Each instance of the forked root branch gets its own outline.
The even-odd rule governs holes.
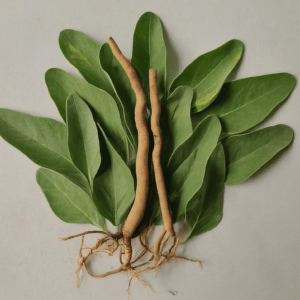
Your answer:
[[[163,253],[163,249],[169,237],[169,234],[163,241],[163,238],[166,232],[160,234],[153,247],[149,247],[149,236],[152,230],[153,229],[147,229],[138,236],[142,249],[139,255],[128,264],[124,264],[121,257],[125,254],[122,233],[112,234],[101,231],[89,231],[65,238],[60,239],[65,241],[77,237],[81,237],[81,242],[79,251],[78,266],[76,271],[77,285],[79,287],[81,282],[80,273],[83,268],[88,275],[94,278],[102,278],[125,271],[129,274],[128,293],[129,293],[132,280],[134,278],[146,288],[150,288],[153,292],[157,292],[147,282],[140,278],[140,274],[141,274],[147,271],[156,270],[156,275],[160,266],[171,260],[183,259],[192,262],[198,262],[201,266],[201,261],[196,260],[192,260],[182,256],[176,256],[176,251],[179,242],[178,238],[173,237],[173,242],[167,253]],[[112,255],[118,250],[119,248],[119,257],[120,267],[112,271],[97,275],[91,273],[86,263],[88,258],[95,253],[102,252]],[[90,234],[93,233],[100,233],[106,235],[102,238],[97,240],[96,244],[91,248],[84,247],[84,239],[86,234]],[[147,253],[152,255],[147,261],[138,263]],[[82,250],[88,249],[87,255],[83,255]],[[152,261],[155,256],[154,264],[148,266]],[[171,291],[166,291],[174,295],[176,294]]]

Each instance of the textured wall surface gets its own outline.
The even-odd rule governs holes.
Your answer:
[[[115,1],[94,0],[80,1],[42,0],[10,1],[0,0],[0,106],[36,115],[60,119],[58,112],[48,93],[44,80],[44,73],[48,68],[59,67],[77,75],[75,70],[61,54],[58,44],[58,35],[61,30],[68,28],[79,30],[103,44],[108,36],[113,36],[126,56],[131,57],[133,28],[141,14],[147,11],[155,12],[162,19],[167,39],[169,76],[170,80],[197,56],[215,48],[233,38],[241,39],[245,46],[244,57],[229,79],[235,79],[276,72],[288,72],[299,78],[300,62],[299,54],[300,4],[299,0],[214,0],[210,1],[196,0],[179,0],[147,1],[143,0]],[[291,126],[295,132],[295,139],[292,145],[256,175],[243,184],[227,187],[225,192],[224,216],[219,226],[210,232],[194,238],[177,250],[191,258],[203,260],[203,268],[182,260],[162,267],[156,279],[154,272],[143,276],[158,292],[177,290],[176,299],[231,300],[266,300],[299,299],[300,293],[300,217],[300,157],[300,88],[298,83],[293,93],[262,125],[263,127],[281,123]],[[80,290],[74,286],[76,263],[79,239],[63,243],[58,238],[91,229],[93,226],[65,224],[53,214],[35,180],[36,165],[0,138],[0,299],[48,300],[57,299],[71,300],[88,299],[126,299],[127,277],[123,273],[99,280],[84,276]],[[164,293],[155,294],[133,280],[130,299],[171,299],[171,295]],[[117,264],[117,258],[108,260],[97,257],[98,266],[93,271],[102,272]]]

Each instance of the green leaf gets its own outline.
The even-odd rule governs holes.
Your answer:
[[[216,116],[210,116],[199,124],[191,136],[176,149],[172,155],[166,168],[165,177],[169,203],[174,223],[180,220],[184,217],[187,204],[199,190],[202,185],[207,162],[217,144],[221,129],[220,122]]]
[[[172,82],[170,89],[170,93],[174,91],[179,86],[184,85],[194,88],[195,94],[195,98],[192,103],[192,114],[203,110],[213,102],[219,93],[224,82],[241,57],[243,50],[243,44],[237,40],[231,40],[218,48],[200,56],[187,66],[177,78]]]
[[[114,95],[115,100],[119,107],[120,114],[124,114],[124,121],[128,130],[127,136],[130,141],[136,153],[137,147],[137,130],[135,124],[135,118],[134,114],[136,101],[136,97],[128,77],[126,73],[123,68],[113,54],[109,45],[106,43],[101,47],[100,54],[100,63],[103,70],[110,79],[116,91]]]
[[[192,199],[188,203],[186,209],[186,221],[190,228],[190,233],[184,242],[192,237],[203,233],[212,229],[218,225],[222,217],[223,211],[223,202],[224,184],[226,172],[224,151],[221,143],[219,143],[213,152],[208,161],[202,186]]]
[[[102,128],[99,125],[101,133],[99,131],[100,138],[102,162],[98,173],[94,181],[94,201],[100,213],[114,225],[116,226],[121,223],[128,212],[131,206],[135,196],[134,181],[130,170],[109,142]]]
[[[127,95],[117,94],[124,89],[123,86],[125,80],[129,81],[125,72],[120,65],[115,63],[116,60],[113,55],[108,44],[100,45],[82,33],[74,30],[67,29],[60,33],[59,42],[62,52],[72,65],[73,65],[78,69],[87,82],[105,91],[114,98],[118,107],[121,117],[128,138],[136,151],[137,145],[137,136],[136,129],[134,125],[134,118],[133,114],[134,110],[134,106],[129,108],[123,103],[128,101]],[[116,77],[112,78],[111,74],[108,70],[117,75]],[[100,65],[99,54],[102,61],[102,66]],[[122,104],[120,98],[124,96]],[[133,92],[134,97],[133,100],[135,105],[135,96]],[[103,54],[100,55],[100,49]],[[129,82],[129,88],[132,90]],[[103,68],[103,66],[108,67],[110,68]],[[113,62],[113,66],[111,66],[111,62]],[[119,76],[123,74],[123,78]],[[118,75],[119,71],[122,73]],[[117,85],[115,88],[113,84]],[[122,70],[118,67],[120,66]]]
[[[62,174],[81,187],[88,193],[91,193],[89,185],[83,174],[73,165],[68,149],[67,138],[67,127],[63,124],[52,119],[40,117],[36,117],[23,113],[7,109],[0,109],[0,134],[2,138],[26,155],[27,157],[40,166],[54,170]]]
[[[214,114],[218,115],[222,124],[222,130],[221,139],[231,135],[243,132],[251,128],[264,120],[276,106],[282,102],[291,92],[295,85],[295,79],[291,74],[283,73],[279,73],[247,78],[225,83],[219,95],[212,105],[200,113],[194,114],[192,115],[193,125],[197,124],[209,115]]]
[[[101,159],[100,156],[100,148],[97,128],[90,110],[87,104],[76,94],[71,94],[67,100],[67,114],[68,136],[68,142],[70,155],[74,164],[86,177],[88,179],[91,186],[93,185],[93,180],[99,168]]]
[[[193,131],[192,126],[190,115],[190,111],[191,103],[193,96],[193,89],[189,87],[182,86],[177,88],[168,98],[166,101],[162,101],[161,106],[161,125],[163,145],[162,152],[162,166],[164,167],[167,163],[171,155],[175,149],[191,135]]]
[[[128,147],[124,129],[123,129],[118,109],[114,99],[106,92],[90,84],[86,83],[74,76],[62,70],[53,68],[46,72],[45,77],[46,82],[49,92],[57,107],[63,119],[66,120],[66,100],[69,95],[76,92],[80,97],[84,99],[91,108],[97,122],[99,122],[115,148],[125,161],[128,154],[127,147]]]
[[[133,49],[131,62],[137,73],[141,84],[149,103],[149,69],[157,69],[157,82],[159,98],[164,98],[166,89],[166,78],[167,74],[166,67],[166,48],[163,35],[163,31],[161,23],[158,17],[154,14],[150,12],[146,12],[141,16],[136,25],[133,38]]]
[[[53,171],[41,168],[37,170],[36,179],[44,194],[52,210],[58,218],[65,222],[69,223],[90,224],[105,229],[104,220],[97,210],[91,198],[83,191],[80,188],[63,176]]]
[[[106,75],[103,71],[100,66],[99,59],[99,53],[102,46],[81,32],[69,29],[67,29],[60,32],[59,39],[59,44],[62,52],[66,58],[72,65],[78,69],[87,82],[99,88],[104,90],[113,96],[114,91],[112,86]]]
[[[230,185],[240,183],[245,181],[280,151],[289,145],[293,138],[293,130],[288,126],[279,124],[275,126],[264,128],[260,130],[246,134],[230,137],[223,142],[227,165],[227,175],[225,184]]]

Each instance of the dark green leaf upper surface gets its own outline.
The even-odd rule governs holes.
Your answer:
[[[190,232],[188,236],[185,240],[186,241],[192,237],[203,233],[214,228],[221,220],[223,212],[223,201],[224,183],[226,172],[224,151],[221,143],[219,143],[213,152],[207,163],[204,180],[200,189],[188,203],[186,209],[186,221],[190,228]]]
[[[6,141],[18,149],[33,161],[40,166],[54,170],[62,174],[84,189],[87,193],[91,193],[89,184],[84,175],[72,163],[68,148],[67,130],[67,126],[59,122],[52,119],[40,117],[35,117],[27,114],[6,109],[0,109],[0,134]]]
[[[68,96],[73,93],[77,93],[80,97],[84,99],[91,108],[96,119],[101,125],[110,140],[115,148],[125,161],[126,161],[128,153],[127,152],[127,140],[121,121],[120,115],[114,99],[106,92],[90,84],[86,83],[74,76],[62,70],[53,68],[47,71],[45,77],[46,82],[49,92],[57,107],[63,119],[66,120],[66,101]]]
[[[113,96],[113,88],[106,75],[103,71],[100,66],[99,59],[99,52],[102,46],[84,34],[75,30],[67,29],[60,32],[59,39],[59,43],[61,50],[66,58],[73,66],[77,68],[82,75],[86,80],[88,82],[99,88],[104,90]]]
[[[122,222],[133,202],[135,196],[134,181],[130,170],[109,142],[102,129],[100,129],[99,136],[100,136],[101,152],[101,157],[102,159],[100,169],[94,181],[94,201],[98,209],[103,216],[116,226]]]
[[[159,95],[160,98],[165,97],[166,83],[166,48],[163,35],[163,31],[161,23],[158,17],[154,14],[150,12],[146,12],[141,16],[136,25],[133,38],[133,49],[131,62],[137,73],[144,91],[147,98],[149,98],[149,69],[157,69],[157,83]]]
[[[192,115],[193,125],[197,124],[206,117],[211,114],[217,114],[222,124],[222,131],[221,138],[246,131],[264,120],[276,106],[282,102],[291,92],[295,85],[295,79],[291,74],[283,73],[279,73],[241,79],[224,84],[224,85],[219,95],[212,105],[203,111]]]
[[[68,140],[69,150],[72,160],[75,165],[86,177],[88,179],[91,186],[93,185],[93,180],[99,168],[101,159],[100,156],[100,151],[98,133],[92,114],[87,104],[76,94],[71,94],[67,100],[67,114]]]
[[[184,69],[180,75],[172,82],[170,89],[170,93],[174,91],[179,86],[183,85],[192,87],[195,92],[195,98],[192,103],[192,111],[193,113],[201,111],[212,103],[219,93],[224,82],[241,57],[243,50],[243,44],[237,40],[231,40],[214,50],[200,56]]]
[[[91,198],[83,191],[80,188],[63,176],[51,170],[41,168],[37,170],[36,178],[38,183],[46,197],[51,208],[55,215],[65,222],[69,223],[90,224],[105,229],[104,220],[97,210]]]
[[[230,137],[223,142],[226,159],[227,171],[226,184],[230,185],[240,183],[246,180],[272,158],[277,153],[289,145],[293,138],[293,131],[289,126],[283,125],[278,125],[269,127],[246,134]]]
[[[162,152],[162,166],[165,167],[171,155],[178,146],[183,142],[191,135],[193,131],[190,116],[190,111],[191,103],[193,96],[193,89],[189,87],[180,86],[170,95],[166,101],[162,101],[161,106],[161,125],[163,145]]]
[[[210,116],[199,124],[191,136],[176,149],[173,153],[166,168],[165,177],[168,195],[172,216],[174,222],[178,221],[185,216],[186,205],[199,190],[201,188],[205,172],[207,162],[210,156],[217,144],[221,129],[220,122],[216,116]]]

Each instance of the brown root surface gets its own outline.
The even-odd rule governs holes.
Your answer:
[[[163,239],[166,233],[165,229],[162,230],[153,247],[150,247],[149,242],[149,236],[153,228],[145,230],[137,237],[142,247],[142,251],[133,260],[131,256],[130,262],[124,263],[122,258],[125,254],[124,238],[122,232],[113,234],[102,231],[89,231],[85,232],[65,238],[60,239],[66,241],[77,237],[81,237],[81,242],[79,251],[78,266],[76,271],[77,285],[79,287],[81,282],[80,273],[84,269],[88,275],[94,278],[104,278],[111,275],[126,271],[129,276],[128,288],[127,290],[129,295],[131,283],[134,278],[145,287],[149,288],[154,292],[156,291],[146,282],[140,278],[141,274],[148,271],[155,270],[157,274],[159,268],[164,264],[172,260],[182,259],[187,261],[199,263],[201,266],[201,261],[197,260],[192,260],[185,257],[176,255],[176,250],[180,241],[176,236],[172,237],[168,235]],[[119,260],[120,266],[116,269],[102,274],[96,275],[90,271],[86,263],[89,257],[96,253],[102,252],[112,256],[119,248]],[[94,233],[105,235],[100,239],[98,239],[95,245],[91,248],[84,246],[84,241],[85,235]],[[168,250],[164,252],[164,248],[167,242],[171,237],[173,240],[172,244]],[[150,253],[150,257],[145,261],[145,255]],[[88,250],[84,256],[83,254],[83,250]],[[176,293],[167,291],[173,295]]]

